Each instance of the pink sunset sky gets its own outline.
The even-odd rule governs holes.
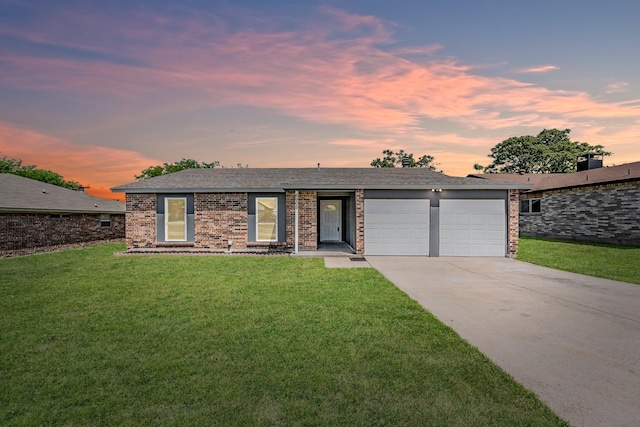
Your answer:
[[[571,139],[602,145],[615,154],[604,161],[607,165],[640,161],[640,96],[638,2],[621,2],[614,8],[606,2],[538,2],[531,6],[508,1],[394,2],[348,0],[323,2],[193,1],[68,2],[0,0],[0,156],[20,159],[89,186],[88,192],[102,197],[117,198],[108,188],[133,181],[135,175],[148,166],[188,158],[235,167],[238,163],[255,167],[365,167],[386,148],[433,155],[445,174],[463,176],[473,172],[474,163],[489,164],[487,156],[494,145],[511,136],[535,134],[546,128],[572,129]]]

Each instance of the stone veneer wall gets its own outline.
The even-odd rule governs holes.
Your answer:
[[[194,248],[227,249],[230,240],[234,249],[246,249],[247,245],[248,209],[247,210],[248,198],[247,193],[196,193],[194,197]]]
[[[24,213],[0,213],[0,252],[11,251],[59,245],[67,245],[88,242],[121,239],[125,237],[125,214],[111,214],[111,226],[101,226],[100,214],[71,214],[67,217],[62,217],[58,214]]]
[[[151,248],[156,246],[156,194],[126,194],[126,243],[127,249],[138,248]]]
[[[520,214],[520,233],[524,236],[543,237],[627,245],[640,246],[640,182],[636,181],[548,191],[543,193],[540,214]]]
[[[304,250],[316,250],[318,238],[317,231],[317,191],[300,191],[298,200],[299,222],[299,249]],[[286,191],[286,240],[288,248],[295,249],[295,192],[291,191]]]
[[[508,233],[507,256],[512,257],[516,256],[518,251],[519,227],[519,190],[509,190],[508,199]]]

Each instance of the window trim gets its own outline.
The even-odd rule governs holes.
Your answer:
[[[522,199],[520,200],[519,211],[520,214],[529,215],[540,215],[542,210],[541,208],[542,206],[542,198],[530,198],[528,199]],[[537,211],[533,211],[533,202],[537,202],[535,201],[539,202],[539,210]],[[527,209],[523,211],[523,203],[521,202],[527,202]]]
[[[188,221],[188,212],[187,197],[165,197],[164,200],[164,240],[168,242],[184,242],[188,241],[187,223]],[[168,230],[169,222],[169,209],[168,205],[170,200],[182,200],[184,203],[184,212],[183,216],[184,220],[184,239],[170,239]]]
[[[111,227],[112,223],[111,216],[110,214],[101,214],[100,217],[100,223],[101,227]]]
[[[278,197],[260,197],[259,196],[255,198],[255,221],[256,227],[255,231],[256,235],[256,242],[278,242]],[[271,200],[275,201],[275,217],[273,222],[259,222],[259,202],[262,200]],[[275,226],[275,239],[259,239],[259,225],[272,224]]]

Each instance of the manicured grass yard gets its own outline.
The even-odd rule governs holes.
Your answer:
[[[554,240],[529,238],[521,237],[517,259],[524,261],[557,269],[626,282],[640,284],[640,247],[627,247]]]
[[[465,425],[565,425],[545,405],[372,269],[324,269],[322,259],[297,259],[285,257],[111,256],[124,246],[112,244],[65,252],[0,260],[0,425],[329,425]]]

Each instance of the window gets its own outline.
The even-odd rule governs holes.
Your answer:
[[[165,237],[166,241],[187,241],[186,198],[171,198],[167,197],[165,200]]]
[[[62,219],[70,219],[71,217],[71,215],[69,214],[51,214],[50,216],[51,218]]]
[[[101,214],[100,217],[100,223],[101,227],[110,227],[111,225],[111,218],[110,214]]]
[[[541,213],[541,199],[536,198],[533,199],[520,200],[520,213],[526,214],[535,213]]]
[[[256,200],[256,241],[277,241],[277,198],[273,197],[258,197]]]

